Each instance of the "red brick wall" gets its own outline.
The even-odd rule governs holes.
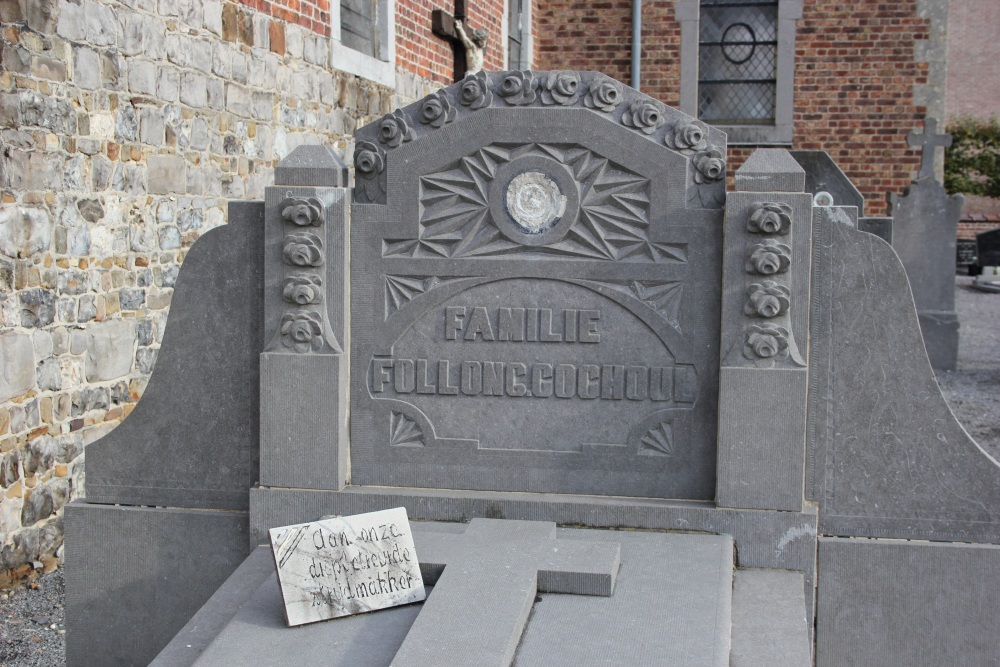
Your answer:
[[[425,78],[444,84],[452,84],[453,64],[452,48],[448,43],[431,33],[431,14],[434,9],[442,9],[451,14],[454,7],[452,0],[397,0],[395,7],[397,65]],[[485,56],[485,68],[489,70],[504,69],[504,43],[506,38],[502,31],[502,21],[504,14],[504,0],[481,0],[470,4],[468,21],[473,27],[486,29],[489,35]]]
[[[976,234],[1000,228],[1000,218],[993,218],[991,219],[977,220],[963,219],[958,224],[957,239],[976,239]]]
[[[1000,41],[996,33],[1000,25],[1000,2],[996,0],[950,0],[948,23],[947,113],[949,119],[966,116],[988,119],[1000,114]]]
[[[300,25],[305,28],[325,36],[331,36],[330,0],[239,0],[240,3],[279,20]]]
[[[919,167],[919,154],[907,145],[907,133],[920,127],[927,109],[914,102],[914,86],[926,83],[927,64],[914,62],[915,43],[929,37],[929,21],[917,17],[917,0],[854,1],[804,0],[803,18],[798,22],[795,79],[795,149],[826,149],[866,197],[868,215],[885,214],[885,192],[901,192]],[[599,69],[626,83],[630,80],[631,0],[581,3],[568,0],[540,0],[540,27],[536,36],[538,69]],[[679,102],[680,72],[680,29],[673,16],[673,2],[644,3],[642,90],[675,107]],[[732,147],[728,166],[731,174],[752,151],[753,147]]]

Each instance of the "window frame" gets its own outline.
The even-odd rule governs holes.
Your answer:
[[[341,40],[341,7],[340,0],[331,0],[330,6],[331,36],[331,68],[364,78],[391,89],[396,88],[396,69],[395,0],[378,0],[377,7],[378,53],[377,57],[369,56],[344,45]]]
[[[726,133],[728,145],[791,145],[793,140],[794,79],[796,23],[802,16],[802,0],[778,0],[775,101],[775,119],[773,124],[740,124],[714,125]],[[681,70],[680,109],[691,116],[698,116],[699,51],[700,47],[700,0],[675,0],[675,16],[681,27]]]
[[[534,38],[532,30],[532,15],[534,0],[522,0],[522,8],[520,19],[522,61],[519,67],[513,67],[510,61],[509,40],[509,23],[510,9],[512,0],[505,0],[502,25],[504,56],[504,61],[507,70],[516,69],[532,69],[534,62]],[[523,54],[527,54],[526,59]]]

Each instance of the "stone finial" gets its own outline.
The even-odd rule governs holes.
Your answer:
[[[275,167],[275,185],[282,186],[348,187],[348,168],[341,158],[327,146],[315,145],[303,145],[296,148]]]
[[[735,173],[736,191],[753,192],[805,192],[805,171],[786,150],[761,148],[755,151]]]

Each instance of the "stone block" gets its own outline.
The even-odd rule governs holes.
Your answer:
[[[0,125],[7,128],[17,128],[20,124],[20,100],[17,94],[10,93],[2,93],[0,96]]]
[[[155,108],[143,108],[140,112],[140,128],[139,137],[141,142],[147,144],[158,147],[163,145],[164,139],[165,125],[162,110]]]
[[[118,22],[112,8],[93,0],[83,0],[83,15],[86,39],[91,44],[97,46],[111,46],[116,44]]]
[[[170,66],[161,66],[158,71],[157,80],[157,96],[168,102],[177,101],[179,97],[180,83],[180,73],[177,69]]]
[[[185,160],[181,156],[159,155],[151,155],[147,161],[147,177],[150,194],[173,194],[186,192],[186,170],[187,166]]]
[[[141,94],[152,95],[156,95],[157,79],[157,67],[155,63],[143,60],[134,59],[130,61],[128,72],[128,87],[131,92]]]
[[[38,366],[37,372],[38,386],[41,391],[58,391],[62,389],[62,375],[60,362],[56,359],[44,359]]]
[[[914,667],[935,667],[946,664],[958,667],[976,667],[999,664],[1000,640],[995,630],[1000,610],[1000,549],[997,545],[935,543],[865,539],[821,538],[819,548],[819,584],[817,602],[816,667],[840,667],[844,665],[906,665]]]
[[[222,30],[222,13],[223,3],[216,0],[207,0],[203,3],[204,15],[204,27],[217,36],[221,37],[223,33]]]
[[[93,324],[86,329],[87,343],[86,370],[85,374],[88,382],[100,382],[125,376],[131,371],[135,345],[135,334],[134,323],[120,320],[111,320]]]
[[[195,108],[201,108],[207,105],[208,101],[207,80],[205,76],[195,72],[182,72],[180,79],[180,98],[181,102]]]
[[[71,667],[124,667],[149,663],[247,555],[246,513],[90,505],[77,501],[65,507],[66,545],[66,664]]]
[[[23,11],[27,24],[33,31],[42,34],[50,33],[61,18],[62,3],[55,0],[31,0],[22,3]]]
[[[0,334],[0,401],[5,401],[25,393],[35,385],[36,378],[34,350],[30,336],[19,332],[8,331]]]
[[[9,206],[0,209],[0,253],[13,258],[25,258],[38,253],[46,251],[51,247],[52,225],[48,212],[42,208],[24,208],[16,206]]]

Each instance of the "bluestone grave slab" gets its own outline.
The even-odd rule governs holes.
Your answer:
[[[668,664],[679,667],[724,667],[729,661],[729,630],[733,585],[733,544],[727,536],[560,528],[555,531],[555,544],[583,543],[595,551],[620,544],[621,564],[611,597],[540,592],[511,663],[520,667],[537,666],[573,667],[594,663],[622,665]],[[415,621],[438,592],[430,586],[428,601],[291,629],[285,627],[280,595],[273,573],[261,584],[251,571],[243,583],[256,590],[251,596],[237,595],[247,600],[208,647],[195,658],[170,664],[174,667],[219,667],[235,664],[251,664],[268,667],[313,660],[332,666],[362,664],[371,667],[394,665],[398,649],[418,630]],[[459,545],[469,525],[416,521],[412,523],[417,551],[429,553],[447,544]],[[452,663],[435,653],[423,665],[476,664],[480,654]],[[241,587],[235,576],[216,595],[225,597]],[[183,633],[163,654],[183,655]],[[465,601],[465,611],[472,613],[476,606],[490,607],[481,597]],[[267,549],[258,549],[250,559],[270,560]],[[518,553],[518,548],[499,549],[495,555]]]
[[[246,510],[248,488],[257,481],[259,442],[259,355],[263,347],[263,205],[254,201],[230,203],[228,224],[206,232],[188,253],[174,289],[168,323],[157,360],[156,371],[131,416],[109,434],[87,447],[87,502],[110,503]]]

